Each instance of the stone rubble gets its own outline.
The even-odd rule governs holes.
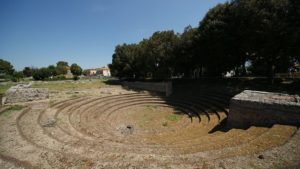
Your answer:
[[[27,102],[39,100],[44,100],[49,98],[49,93],[48,89],[38,88],[31,88],[32,83],[28,83],[30,84],[19,84],[8,89],[2,98],[2,105],[12,103]]]

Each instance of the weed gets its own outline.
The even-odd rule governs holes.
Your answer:
[[[23,107],[24,106],[18,105],[14,105],[10,107],[3,112],[2,111],[2,115],[8,118],[9,117],[10,117],[12,112],[21,110]]]
[[[152,111],[156,109],[158,107],[154,105],[147,105],[145,106],[147,110],[151,110]]]
[[[181,117],[175,114],[170,114],[172,115],[168,115],[166,118],[167,120],[175,122],[179,120],[180,120]]]

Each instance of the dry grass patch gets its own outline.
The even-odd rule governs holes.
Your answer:
[[[71,80],[59,81],[51,81],[41,82],[37,82],[32,85],[33,88],[47,88],[50,90],[64,91],[69,90],[75,90],[94,89],[98,89],[106,85],[104,82],[105,82],[105,80],[99,79],[93,79],[89,80],[81,80],[75,81]]]

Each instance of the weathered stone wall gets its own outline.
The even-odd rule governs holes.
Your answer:
[[[300,97],[296,95],[291,95],[276,93],[245,90],[241,93],[232,98],[230,102],[230,107],[228,119],[228,125],[232,127],[248,127],[252,125],[257,126],[268,126],[274,124],[281,124],[300,125]]]
[[[170,96],[172,93],[172,82],[123,82],[123,85],[128,87],[130,88],[144,90],[152,91],[157,92],[162,92],[166,94],[166,96]]]
[[[2,98],[2,104],[13,103],[23,102],[27,102],[37,100],[41,100],[48,99],[49,97],[49,93],[48,89],[35,88],[31,88],[31,84],[26,85],[22,84],[18,84],[18,85],[12,87],[6,92]]]

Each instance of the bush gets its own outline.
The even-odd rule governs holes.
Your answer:
[[[75,80],[75,81],[80,79],[79,76],[75,76],[77,75],[73,76],[73,80]]]
[[[14,82],[19,82],[20,80],[24,78],[23,72],[21,71],[19,72],[14,72],[12,76],[9,78]]]
[[[70,68],[71,72],[74,76],[78,76],[82,74],[82,68],[78,65],[74,63],[75,64],[72,64]]]
[[[23,75],[26,77],[31,77],[32,76],[35,69],[34,68],[26,67],[23,69]]]
[[[13,76],[11,76],[10,79],[12,82],[19,82],[19,79]]]
[[[58,75],[56,76],[55,76],[51,79],[54,80],[66,80],[66,77],[63,75]]]
[[[43,80],[48,78],[52,75],[51,74],[48,68],[40,68],[42,69],[38,69],[34,70],[33,75],[34,80]]]

